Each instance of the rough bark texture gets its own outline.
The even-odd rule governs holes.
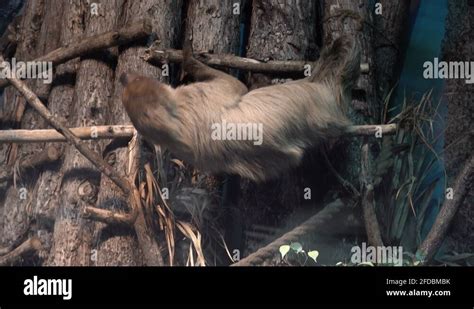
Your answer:
[[[63,175],[59,200],[59,206],[54,229],[54,245],[50,254],[51,265],[90,265],[94,223],[80,217],[82,209],[96,200],[95,192],[100,184],[100,175],[89,161],[76,150],[72,145],[68,145],[65,150],[63,163],[60,173]],[[105,52],[96,55],[95,58],[82,59],[76,72],[76,79],[71,116],[69,123],[74,126],[91,126],[105,124],[110,102],[110,98],[113,91],[113,69],[107,61],[111,61],[110,56]],[[98,1],[97,6],[98,15],[93,14],[91,7],[85,5],[78,8],[77,14],[84,14],[84,37],[90,36],[113,30],[117,23],[117,13],[120,7],[120,1]],[[79,196],[79,188],[91,185],[93,193],[85,199]],[[100,154],[103,146],[101,142],[92,141],[86,144],[94,151]]]
[[[374,24],[375,28],[374,32],[375,68],[375,75],[377,83],[377,99],[380,103],[395,85],[402,66],[401,56],[402,42],[405,38],[403,34],[407,31],[410,4],[410,0],[382,0],[378,1],[382,6],[382,15],[374,14]]]
[[[185,37],[192,39],[194,51],[211,51],[218,54],[221,53],[238,54],[239,44],[239,14],[233,15],[233,3],[236,1],[228,0],[221,1],[215,0],[197,0],[195,1],[189,1],[186,18],[186,24]]]
[[[31,181],[34,175],[29,175],[18,179],[16,188],[13,182],[9,181],[3,184],[0,190],[0,202],[4,205],[2,219],[2,223],[1,244],[8,245],[15,241],[27,231],[30,221],[32,213],[31,203],[33,202],[32,195],[35,181]],[[18,60],[29,58],[36,55],[41,52],[38,48],[42,23],[44,18],[45,5],[44,1],[29,1],[26,5],[24,13],[19,25],[19,37],[21,37],[15,56]],[[4,93],[4,103],[1,117],[5,120],[4,126],[13,127],[19,127],[19,119],[16,115],[15,110],[22,109],[27,105],[25,99],[12,87],[8,87]],[[11,169],[13,164],[17,157],[18,151],[17,145],[5,144],[1,144],[0,155],[0,165],[7,169]],[[28,81],[29,86],[33,85],[34,81]]]
[[[461,79],[447,79],[444,94],[447,106],[446,132],[445,139],[445,166],[448,176],[447,187],[453,187],[454,179],[474,149],[474,134],[473,130],[474,116],[474,106],[472,99],[474,92],[473,87]],[[474,6],[471,1],[464,0],[462,1],[448,1],[448,7],[447,26],[443,49],[443,61],[474,61]],[[450,237],[453,249],[458,252],[474,252],[474,192],[470,189],[454,220]]]
[[[315,2],[306,3],[295,1],[282,2],[280,1],[254,0],[252,3],[252,10],[250,30],[247,49],[247,57],[259,60],[315,60],[317,56],[316,14],[317,10]],[[271,77],[260,74],[253,74],[250,87],[255,88],[271,83]],[[272,83],[278,82],[278,80],[273,80]]]
[[[50,169],[43,170],[37,181],[34,200],[35,217],[38,223],[38,232],[46,245],[42,254],[46,259],[45,264],[52,264],[52,257],[49,251],[53,243],[53,235],[55,224],[55,220],[59,212],[59,200],[63,175],[60,171],[62,165],[62,161],[52,165]],[[55,71],[55,79],[48,97],[48,107],[50,111],[68,121],[72,118],[71,111],[73,103],[74,92],[74,88],[76,77],[75,71],[79,61],[75,59],[57,67]],[[64,5],[62,11],[57,13],[56,17],[60,20],[58,25],[51,35],[58,35],[54,32],[59,32],[60,41],[58,45],[62,46],[70,44],[82,38],[84,26],[83,21],[83,13],[79,0],[68,5]],[[66,146],[62,143],[55,143],[54,145],[63,152]],[[40,128],[46,127],[43,119]],[[40,120],[39,115],[35,116]]]

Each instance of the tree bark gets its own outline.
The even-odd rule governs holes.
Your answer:
[[[28,232],[29,225],[35,209],[32,203],[34,203],[34,191],[35,181],[38,176],[37,173],[30,173],[18,178],[15,185],[12,181],[6,181],[0,189],[0,203],[3,204],[1,243],[7,246]],[[43,1],[28,1],[25,5],[23,16],[19,22],[18,31],[19,42],[14,56],[17,60],[30,59],[40,54],[46,47],[47,49],[43,29],[47,27],[51,20],[47,20],[48,15],[47,4]],[[4,92],[4,103],[0,118],[4,121],[3,126],[13,128],[19,127],[24,112],[26,107],[26,100],[12,87],[7,87]],[[41,149],[38,145],[30,145],[26,146],[21,149],[15,144],[2,144],[0,154],[0,164],[6,169],[12,169],[14,164],[18,159],[19,153],[23,158],[36,153]],[[25,128],[32,128],[38,123],[31,121],[31,117],[29,122],[25,122]],[[28,80],[28,85],[36,90],[36,82],[33,80]],[[51,38],[51,46],[55,39]],[[25,194],[20,195],[21,191]]]
[[[91,203],[95,202],[96,197],[93,193],[85,200],[80,197],[79,190],[81,186],[89,185],[93,192],[97,191],[101,178],[100,174],[89,161],[76,150],[71,144],[65,148],[64,161],[60,172],[63,176],[59,200],[58,214],[55,219],[55,224],[52,250],[50,254],[50,261],[52,265],[91,265],[91,255],[94,227],[94,223],[81,217],[82,209]],[[110,50],[99,53],[93,57],[82,59],[77,68],[73,102],[70,112],[71,117],[68,122],[74,126],[93,126],[107,123],[106,118],[109,110],[110,100],[113,90],[113,79],[114,75]],[[98,16],[92,13],[92,8],[83,3],[76,13],[84,15],[84,36],[92,36],[115,29],[121,5],[120,1],[97,1]],[[96,141],[86,142],[87,146],[97,153],[102,153],[103,143]]]
[[[410,3],[410,0],[380,0],[382,11],[381,15],[374,14],[374,24],[375,28],[374,33],[375,67],[375,79],[377,82],[377,97],[379,102],[382,102],[386,96],[395,85],[401,70],[402,64],[402,54],[403,42],[407,37],[402,35],[407,32]]]
[[[444,162],[448,177],[447,188],[453,188],[456,175],[460,173],[462,168],[474,149],[474,131],[472,127],[474,120],[474,105],[472,99],[474,92],[473,88],[462,79],[448,79],[445,84],[444,95],[446,102],[447,109]],[[471,1],[464,0],[462,1],[448,2],[448,12],[445,38],[443,42],[443,61],[465,61],[474,59],[474,7]],[[457,252],[474,252],[474,231],[472,218],[474,217],[474,191],[470,190],[461,205],[452,225],[450,236],[450,247]]]

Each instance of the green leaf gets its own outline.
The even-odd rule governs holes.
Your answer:
[[[317,262],[317,257],[319,256],[319,252],[316,250],[311,250],[313,251],[309,251],[307,254],[308,256],[314,260],[314,262],[318,263]]]
[[[295,242],[290,244],[291,249],[297,253],[301,252],[303,250],[302,246],[299,242]]]
[[[279,251],[282,257],[282,259],[284,258],[289,251],[290,250],[290,246],[288,245],[282,245],[281,247],[280,245]]]

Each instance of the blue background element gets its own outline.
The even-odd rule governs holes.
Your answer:
[[[427,79],[423,78],[423,63],[426,61],[432,61],[436,57],[441,58],[442,54],[442,42],[445,35],[445,23],[448,10],[447,0],[423,0],[419,1],[412,1],[412,5],[410,13],[410,27],[408,44],[406,48],[405,55],[398,86],[395,91],[392,107],[396,107],[395,112],[401,108],[404,98],[418,100],[427,92],[432,89],[432,104],[435,106],[440,103],[438,111],[441,117],[437,117],[434,123],[434,136],[442,135],[433,146],[437,154],[441,154],[444,144],[443,132],[445,128],[446,104],[442,97],[444,85],[443,80],[437,79]],[[421,237],[424,238],[431,227],[439,210],[439,206],[444,198],[445,183],[444,168],[443,162],[438,162],[431,170],[423,184],[421,190],[434,180],[439,177],[437,185],[429,205],[425,220],[422,225]]]

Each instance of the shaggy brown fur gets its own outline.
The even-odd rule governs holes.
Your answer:
[[[275,177],[282,172],[299,164],[306,149],[317,146],[326,139],[339,136],[344,128],[350,124],[346,116],[346,108],[350,99],[350,92],[359,75],[360,59],[360,52],[353,40],[343,36],[334,42],[331,47],[323,51],[310,77],[292,82],[260,88],[245,94],[246,88],[234,78],[222,72],[210,68],[190,57],[185,62],[185,66],[198,82],[175,89],[150,78],[135,76],[124,77],[125,88],[123,96],[123,103],[134,125],[141,134],[152,142],[166,147],[183,159],[192,163],[198,168],[213,172],[223,172],[240,175],[255,181],[261,181]],[[224,122],[235,124],[254,124],[261,125],[263,139],[260,145],[251,140],[216,140],[212,138],[213,124]]]

